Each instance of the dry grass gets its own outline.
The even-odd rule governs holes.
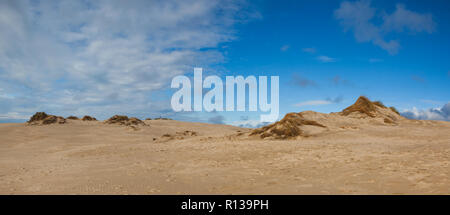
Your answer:
[[[44,112],[37,112],[30,118],[31,119],[27,122],[30,123],[43,120],[49,116],[49,115]]]
[[[110,124],[116,124],[128,126],[137,125],[146,125],[144,122],[139,119],[134,117],[129,118],[126,116],[120,115],[116,115],[108,119],[105,123]]]
[[[271,137],[277,139],[284,139],[293,138],[299,136],[305,136],[303,131],[301,130],[300,126],[307,125],[316,126],[325,128],[325,126],[315,121],[311,120],[304,119],[301,113],[288,113],[283,119],[278,122],[268,125],[258,129],[253,130],[249,135],[258,135],[263,138]]]
[[[399,111],[394,107],[392,106],[390,107],[389,108],[389,109],[399,115],[400,115]]]
[[[384,108],[388,108],[389,107],[387,107],[380,101],[376,101],[372,103],[380,107]],[[394,107],[392,106],[390,107],[389,108],[390,110],[399,115],[400,115],[399,111]]]
[[[376,106],[381,105],[379,104],[377,105],[370,101],[367,97],[361,96],[360,96],[356,102],[352,105],[348,107],[341,112],[342,115],[346,116],[352,113],[357,112],[364,114],[371,117],[375,117],[376,107]],[[382,104],[380,101],[381,104],[382,106]]]
[[[84,121],[96,121],[98,120],[94,117],[92,117],[90,116],[86,115],[81,119]]]
[[[163,118],[159,117],[161,118],[154,118],[154,120],[171,120],[173,119],[167,118]]]
[[[373,104],[378,106],[382,108],[388,108],[380,101],[376,101],[374,102],[373,103]]]
[[[57,124],[62,124],[66,123],[66,119],[60,116],[49,115],[44,112],[37,112],[32,116],[28,122],[28,124],[33,125],[45,125],[59,123]]]

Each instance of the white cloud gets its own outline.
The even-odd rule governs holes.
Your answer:
[[[395,11],[391,14],[384,13],[382,17],[382,24],[378,25],[374,24],[377,20],[374,19],[378,17],[377,10],[370,5],[370,1],[366,0],[360,0],[362,1],[350,2],[346,1],[342,2],[340,6],[334,13],[335,18],[339,20],[345,31],[352,30],[355,38],[357,42],[371,42],[375,45],[380,47],[392,55],[397,54],[400,47],[400,44],[395,40],[386,41],[385,35],[393,31],[401,32],[402,31],[407,30],[411,32],[420,32],[424,31],[428,33],[432,33],[436,25],[433,20],[431,14],[420,14],[406,9],[404,5],[398,4]]]
[[[191,72],[193,66],[207,66],[224,60],[222,54],[215,49],[220,44],[234,39],[233,26],[259,16],[248,9],[245,1],[194,0],[180,1],[159,1],[137,0],[130,1],[112,0],[102,0],[90,2],[80,1],[41,1],[7,0],[0,2],[0,65],[0,84],[3,88],[1,95],[14,95],[14,99],[0,100],[0,109],[5,113],[20,107],[30,110],[44,110],[62,113],[72,111],[71,114],[97,112],[110,114],[120,112],[140,112],[158,107],[164,108],[150,100],[150,94],[167,87],[172,77],[180,74]]]
[[[439,120],[450,121],[450,103],[447,103],[447,104],[440,108],[435,108],[424,110],[420,110],[415,107],[411,110],[406,110],[401,113],[401,115],[411,119],[428,120]]]
[[[318,60],[325,63],[336,62],[336,60],[337,59],[333,58],[326,56],[321,55],[323,56],[318,56],[317,59]]]

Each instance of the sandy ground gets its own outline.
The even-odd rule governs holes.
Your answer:
[[[72,120],[67,124],[57,125],[29,126],[25,124],[0,124],[0,194],[450,194],[450,122],[410,121],[399,126],[369,125],[292,140],[264,140],[246,136],[249,130],[230,126],[162,120],[145,121],[151,126],[141,127],[137,130],[124,126],[106,125],[101,122],[85,122]],[[197,136],[190,133],[184,134],[186,130],[197,132]],[[167,133],[170,137],[160,137]]]

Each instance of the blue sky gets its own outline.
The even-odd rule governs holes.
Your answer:
[[[62,1],[0,1],[0,122],[24,121],[37,110],[64,116],[89,114],[104,119],[115,114],[124,114],[142,117],[168,116],[175,119],[249,126],[258,126],[259,112],[174,113],[170,107],[170,98],[174,90],[169,89],[171,78],[177,75],[192,75],[193,67],[203,67],[206,74],[216,74],[224,79],[226,75],[278,75],[280,79],[280,117],[287,113],[308,110],[323,112],[336,112],[353,103],[359,95],[365,95],[374,100],[381,100],[387,105],[396,107],[410,118],[449,120],[450,83],[450,13],[450,3],[446,1],[331,1],[211,1],[194,0],[190,1]]]

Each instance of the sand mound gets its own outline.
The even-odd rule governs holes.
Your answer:
[[[79,120],[79,118],[75,116],[70,116],[65,119],[75,120]]]
[[[81,119],[84,121],[96,121],[98,120],[94,117],[92,117],[90,116],[86,115]]]
[[[256,135],[260,136],[262,138],[268,138],[268,137],[276,139],[283,139],[294,138],[300,136],[308,136],[301,128],[301,126],[315,126],[325,128],[327,127],[321,124],[316,121],[305,119],[301,113],[289,113],[281,120],[277,122],[252,131],[250,134],[251,136]]]
[[[359,118],[365,118],[367,117],[381,119],[386,124],[397,124],[400,119],[404,119],[400,115],[398,111],[393,107],[386,107],[382,102],[378,101],[372,102],[367,98],[361,95],[354,104],[348,107],[338,114],[344,116],[349,116]]]
[[[382,125],[387,125],[394,126],[399,124],[404,118],[399,115],[395,108],[391,107],[389,108],[379,101],[372,102],[367,98],[361,95],[354,104],[346,108],[341,112],[328,114],[324,114],[311,111],[306,111],[299,113],[289,113],[281,120],[277,122],[258,129],[254,129],[250,134],[250,136],[258,136],[262,138],[279,139],[287,139],[301,137],[315,136],[324,133],[334,132],[349,128],[357,128],[361,126]]]
[[[134,117],[129,118],[126,116],[120,115],[116,115],[112,117],[105,121],[105,123],[110,124],[115,124],[128,126],[145,125],[146,125],[144,122],[139,119]]]
[[[34,114],[27,123],[31,125],[39,125],[58,124],[62,124],[66,123],[66,119],[60,116],[49,115],[44,112],[38,112]]]
[[[356,102],[352,105],[348,107],[341,112],[342,115],[347,116],[353,113],[360,113],[367,116],[371,117],[375,117],[376,115],[377,110],[377,106],[381,107],[380,106],[381,103],[376,103],[372,102],[367,98],[363,96],[360,96]]]

